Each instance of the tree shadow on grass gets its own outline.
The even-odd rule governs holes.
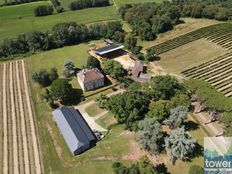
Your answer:
[[[157,164],[156,169],[158,173],[166,174],[170,174],[168,171],[168,170],[164,163],[158,165]]]
[[[203,155],[203,151],[204,153],[203,146],[199,145],[201,144],[196,143],[196,146],[193,152],[191,153],[190,158],[191,159],[198,157],[204,156]]]
[[[199,124],[193,121],[189,120],[188,121],[184,123],[184,124],[186,131],[191,131],[195,130],[199,128]]]
[[[75,105],[76,105],[82,101],[83,97],[83,91],[80,89],[72,89],[69,99],[66,100],[68,101],[63,101],[63,104],[68,106]]]

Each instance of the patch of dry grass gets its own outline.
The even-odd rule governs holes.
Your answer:
[[[179,74],[182,71],[192,67],[196,65],[198,65],[215,58],[222,54],[223,54],[227,51],[225,49],[219,46],[214,43],[207,41],[203,39],[200,39],[187,44],[177,48],[169,51],[160,55],[161,59],[161,60],[157,62],[166,72],[171,73],[175,73]]]

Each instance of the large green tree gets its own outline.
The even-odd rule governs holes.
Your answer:
[[[170,101],[164,100],[158,100],[160,101],[151,102],[149,106],[149,111],[147,115],[148,117],[153,118],[158,121],[160,122],[162,121],[169,116],[171,107],[171,105]]]
[[[139,130],[137,134],[137,139],[141,147],[149,152],[149,153],[154,154],[158,153],[162,148],[163,142],[163,134],[161,126],[154,118],[148,118],[148,117],[143,120],[139,122],[138,128]]]
[[[87,63],[86,67],[89,68],[99,68],[97,69],[101,70],[101,66],[100,61],[96,58],[92,56],[89,56],[87,60]]]
[[[50,94],[54,100],[59,100],[63,102],[68,102],[68,100],[72,98],[72,93],[73,91],[72,86],[73,85],[69,84],[68,80],[64,79],[58,79],[54,81],[53,81],[52,85],[51,83]]]
[[[173,164],[178,159],[185,161],[190,159],[191,154],[193,153],[196,146],[196,140],[192,139],[188,131],[187,133],[183,127],[182,128],[178,128],[171,131],[165,139],[165,148],[167,152],[167,153],[170,157],[170,160]]]
[[[137,128],[138,121],[143,119],[148,109],[149,101],[146,95],[143,94],[138,92],[125,92],[125,93],[110,97],[110,98],[107,105],[108,109],[112,111],[117,119],[118,123],[123,123],[126,125],[126,129],[132,130],[136,130]]]
[[[158,76],[153,78],[150,83],[150,94],[153,98],[157,100],[159,99],[168,100],[176,94],[176,92],[182,90],[182,88],[181,86],[175,78],[168,75],[164,76]]]
[[[127,75],[127,74],[125,70],[122,65],[118,62],[113,60],[107,60],[103,62],[103,67],[102,67],[104,72],[109,75],[113,78],[118,80],[123,77]]]
[[[180,127],[180,126],[184,124],[183,123],[187,120],[188,108],[187,108],[184,106],[179,106],[175,108],[170,110],[170,117],[164,120],[163,123],[170,126],[171,129],[172,127],[172,129]]]

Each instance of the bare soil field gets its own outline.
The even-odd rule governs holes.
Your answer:
[[[195,41],[194,41],[172,50],[164,53],[160,55],[161,59],[161,60],[156,63],[163,68],[166,72],[180,74],[180,72],[189,68],[195,66],[199,65],[207,61],[214,59],[219,56],[226,53],[228,51],[214,43],[208,41],[204,39],[200,39]]]
[[[156,40],[154,41],[145,41],[140,44],[144,47],[144,50],[151,47],[172,39],[190,32],[194,31],[198,29],[212,25],[219,23],[220,23],[219,21],[206,19],[198,19],[188,18],[184,18],[182,19],[185,23],[177,25],[173,30],[166,32],[162,34],[159,34]]]
[[[9,62],[0,64],[0,78],[2,82],[0,90],[1,103],[0,110],[1,114],[0,121],[0,133],[1,137],[0,144],[0,151],[1,173],[6,174],[28,174],[32,173],[39,174],[43,173],[38,142],[36,135],[36,131],[33,112],[29,93],[28,84],[28,80],[26,76],[26,71],[24,59],[19,61]]]

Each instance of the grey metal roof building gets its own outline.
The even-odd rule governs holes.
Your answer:
[[[100,55],[106,54],[111,52],[119,50],[124,48],[124,46],[122,45],[118,45],[112,44],[107,46],[106,46],[102,48],[96,49],[95,52]]]
[[[97,139],[96,137],[89,126],[84,119],[80,112],[74,109],[75,108],[62,107],[52,112],[54,121],[55,121],[58,127],[66,142],[69,149],[73,155],[77,155],[96,145]]]

